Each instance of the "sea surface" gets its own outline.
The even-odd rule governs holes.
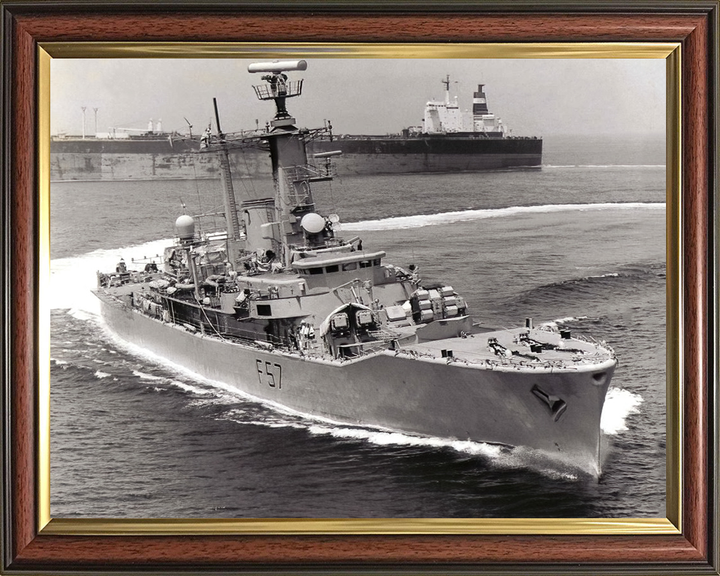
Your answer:
[[[113,269],[116,261],[155,257],[172,237],[174,219],[182,213],[213,212],[221,205],[217,181],[55,182],[51,184],[51,513],[52,517],[157,518],[332,518],[665,517],[665,418],[666,396],[665,154],[663,137],[582,137],[546,137],[542,169],[478,173],[343,177],[314,190],[320,212],[340,215],[344,237],[361,236],[365,249],[386,249],[386,262],[405,266],[415,262],[424,280],[445,280],[467,299],[473,316],[485,324],[510,327],[532,317],[536,323],[554,322],[613,345],[620,361],[603,411],[603,464],[600,478],[528,450],[331,424],[257,403],[228,388],[190,374],[106,332],[93,294],[96,269]],[[236,193],[255,193],[268,183],[238,180]]]

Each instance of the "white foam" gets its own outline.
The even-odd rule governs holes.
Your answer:
[[[207,390],[181,382],[178,380],[170,380],[169,383],[173,386],[194,394],[213,394],[212,390]],[[155,382],[162,380],[169,380],[162,376],[155,376],[152,374],[147,374],[138,370],[132,370],[133,376],[135,376],[141,380],[149,380]]]
[[[84,310],[80,310],[76,308],[73,308],[68,311],[68,315],[69,315],[79,320],[94,320],[98,317],[97,313]],[[92,299],[92,295],[88,293],[88,297]]]
[[[650,203],[634,202],[631,203],[560,204],[554,205],[518,206],[504,208],[455,211],[426,215],[418,215],[398,217],[347,223],[342,224],[342,231],[372,231],[406,229],[493,218],[501,218],[519,215],[577,211],[630,210],[665,210],[665,203]]]
[[[623,388],[610,388],[607,394],[601,418],[601,431],[607,435],[616,435],[628,429],[626,422],[628,416],[635,413],[639,413],[639,406],[644,400],[641,396]]]
[[[192,394],[205,395],[210,395],[214,393],[209,390],[199,388],[176,380],[171,381],[172,385]]]
[[[143,380],[150,380],[154,381],[163,380],[165,379],[162,377],[152,375],[137,371],[138,370],[133,370],[132,373],[135,376]]]
[[[99,379],[103,379],[111,376],[111,374],[99,371],[97,371],[93,374]]]
[[[182,377],[197,381],[212,388],[223,391],[225,395],[218,398],[235,401],[239,399],[248,399],[259,402],[263,401],[249,394],[243,392],[225,383],[207,378],[148,350],[148,349],[123,339],[109,329],[105,324],[101,324],[105,334],[119,348],[130,354],[153,364],[161,366]],[[135,375],[141,379],[154,380],[165,380],[165,378],[134,371]],[[270,405],[275,403],[266,402]]]
[[[262,419],[251,419],[258,416],[255,414],[251,415],[247,411],[234,409],[230,411],[225,419],[241,424],[277,429],[283,428],[304,429],[308,428],[307,424],[302,422],[300,418],[296,420],[288,419],[288,415],[270,413],[266,415],[263,415]]]
[[[341,439],[361,440],[379,446],[445,448],[474,457],[484,457],[492,467],[508,469],[528,468],[549,478],[575,481],[579,478],[577,468],[593,471],[577,462],[564,462],[553,455],[523,447],[505,447],[488,443],[429,437],[423,437],[397,432],[360,428],[332,427],[312,425],[307,428],[311,434],[326,435]]]
[[[165,247],[172,244],[172,240],[164,239],[139,245],[107,250],[98,250],[79,256],[55,259],[51,261],[50,287],[48,291],[51,309],[70,309],[75,317],[85,320],[93,319],[83,314],[100,315],[99,301],[89,292],[97,286],[97,271],[113,271],[120,258],[124,258],[129,270],[142,269],[143,265],[133,265],[132,259],[139,260],[152,257],[158,264]]]
[[[310,433],[318,435],[329,435],[337,438],[362,440],[375,445],[384,446],[403,446],[418,447],[447,448],[473,455],[483,455],[489,457],[497,457],[502,450],[500,446],[483,443],[440,438],[415,436],[399,432],[387,431],[380,431],[372,429],[339,427],[331,427],[316,425],[312,425],[308,427]]]
[[[581,316],[577,317],[569,316],[542,323],[541,325],[544,326],[556,327],[559,324],[565,324],[570,322],[574,322],[582,320],[587,319],[587,316]]]

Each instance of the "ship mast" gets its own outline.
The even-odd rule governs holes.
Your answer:
[[[228,259],[235,267],[239,257],[239,246],[241,239],[241,230],[239,219],[230,166],[228,146],[224,135],[221,129],[216,98],[213,98],[213,103],[220,146],[219,152],[220,156],[221,177],[225,194],[224,193],[225,214],[227,229],[227,237]]]
[[[317,213],[310,185],[314,181],[332,180],[330,158],[342,152],[334,151],[315,155],[326,160],[324,168],[319,168],[307,162],[306,140],[310,135],[324,130],[298,129],[286,106],[287,98],[301,96],[303,80],[289,81],[285,72],[307,69],[305,60],[250,64],[249,72],[262,72],[265,84],[253,86],[259,100],[274,100],[276,107],[276,114],[265,132],[238,139],[229,138],[221,130],[216,100],[214,104],[218,134],[217,145],[210,145],[209,127],[201,142],[201,147],[218,153],[224,192],[225,216],[227,228],[227,258],[236,269],[241,259],[254,253],[268,261],[278,259],[284,268],[289,268],[295,252],[325,248],[339,245],[333,231],[333,222]],[[275,197],[245,197],[238,208],[234,192],[229,157],[230,150],[263,143],[270,151]]]
[[[316,213],[310,182],[329,179],[328,174],[321,174],[308,165],[305,138],[309,131],[298,129],[295,125],[296,120],[287,111],[286,98],[301,96],[303,80],[289,81],[285,72],[307,69],[307,63],[303,60],[251,64],[247,69],[252,73],[264,73],[265,84],[253,86],[259,100],[274,100],[276,107],[276,115],[270,123],[271,128],[263,137],[268,141],[272,162],[272,172],[276,192],[274,221],[264,223],[262,237],[273,241],[281,251],[283,266],[290,266],[293,248],[324,245],[323,241],[326,225],[325,219]],[[248,239],[251,233],[248,229]]]
[[[450,78],[449,74],[447,74],[445,79],[440,81],[445,85],[446,95],[445,102],[448,107],[450,104]]]

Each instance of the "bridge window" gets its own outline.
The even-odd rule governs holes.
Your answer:
[[[370,260],[359,261],[359,267],[362,268],[367,268],[372,266],[372,261]]]
[[[257,314],[260,316],[271,316],[272,314],[271,309],[271,305],[267,304],[258,304],[257,307]]]
[[[357,264],[356,262],[352,262],[350,263],[346,263],[342,265],[342,270],[345,271],[352,271],[357,269]]]
[[[309,273],[310,275],[314,275],[323,274],[323,268],[321,267],[317,268],[309,268]]]
[[[331,265],[326,267],[326,272],[329,273],[334,273],[339,271],[339,265]]]

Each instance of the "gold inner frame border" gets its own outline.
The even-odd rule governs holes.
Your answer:
[[[682,232],[681,77],[681,43],[619,42],[456,44],[293,43],[79,42],[47,42],[38,44],[38,200],[39,248],[38,389],[37,399],[38,435],[37,458],[38,529],[41,535],[237,535],[250,534],[263,535],[460,534],[555,535],[559,534],[608,535],[680,534],[682,513],[682,409],[683,405],[682,358]],[[52,58],[382,58],[388,59],[418,58],[516,58],[539,59],[559,58],[666,59],[666,231],[667,263],[666,312],[667,316],[666,431],[666,518],[607,518],[439,519],[141,519],[78,519],[50,518],[50,308],[48,294],[50,278],[50,70]]]

